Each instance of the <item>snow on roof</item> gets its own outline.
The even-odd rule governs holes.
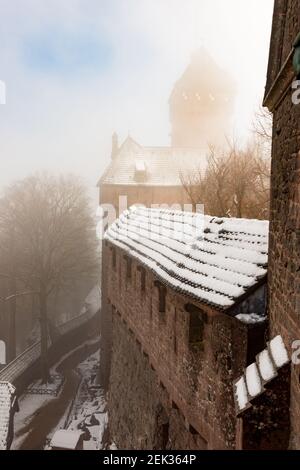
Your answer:
[[[288,355],[283,341],[281,336],[277,336],[271,341],[269,345],[271,354],[273,359],[276,366],[276,367],[280,368],[281,367],[289,361]]]
[[[58,448],[65,449],[75,450],[78,443],[82,435],[82,431],[76,431],[60,429],[60,430],[56,431],[53,436],[51,440],[50,445],[52,447]]]
[[[177,291],[190,296],[195,299],[214,306],[220,309],[226,309],[230,307],[251,288],[266,276],[267,269],[268,231],[268,222],[254,220],[219,218],[186,212],[158,209],[149,209],[135,206],[126,211],[110,226],[105,235],[105,239],[121,248],[154,272],[157,277]]]
[[[266,382],[267,382],[273,379],[277,374],[275,366],[273,364],[272,359],[267,349],[264,349],[258,356],[258,363],[259,369],[262,379]]]
[[[199,170],[203,171],[206,167],[206,154],[207,150],[201,150],[193,148],[151,147],[144,147],[139,145],[129,136],[120,148],[116,157],[112,159],[108,167],[97,184],[135,185],[140,182],[136,180],[136,172],[144,173],[144,177],[140,184],[152,186],[182,186],[181,179],[181,175]]]
[[[255,397],[256,396],[262,392],[262,386],[259,375],[258,368],[256,364],[257,363],[252,363],[252,364],[248,366],[245,373],[246,379],[247,389],[251,397]]]
[[[248,401],[248,395],[247,388],[244,376],[243,376],[235,383],[236,391],[236,397],[238,404],[239,409],[243,410],[247,407]]]
[[[257,324],[265,322],[267,319],[267,317],[265,316],[254,313],[248,313],[246,314],[237,314],[235,318],[239,320],[243,323],[250,325],[253,324]]]
[[[8,382],[0,382],[0,450],[7,450],[7,443],[11,410],[12,406],[12,397],[15,393],[16,390],[14,386]]]
[[[270,341],[267,348],[257,355],[256,361],[247,367],[242,377],[235,381],[234,386],[234,395],[238,414],[244,411],[251,406],[251,400],[264,392],[264,385],[274,379],[278,374],[278,369],[279,369],[289,362],[288,352],[280,335]]]

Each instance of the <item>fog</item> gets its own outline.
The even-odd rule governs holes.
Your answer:
[[[220,67],[230,75],[235,84],[236,98],[231,133],[243,141],[249,136],[253,113],[262,100],[264,91],[272,16],[273,0],[225,0],[106,0],[86,2],[82,0],[51,1],[25,0],[0,0],[1,21],[0,40],[0,79],[6,83],[6,104],[0,104],[0,186],[38,170],[77,172],[84,177],[91,188],[95,187],[97,180],[109,161],[112,131],[117,131],[121,140],[129,133],[143,145],[169,145],[170,131],[168,102],[173,86],[189,63],[192,53],[202,45],[206,48]]]

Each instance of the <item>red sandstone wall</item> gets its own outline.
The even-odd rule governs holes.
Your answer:
[[[184,416],[171,402],[168,392],[162,385],[156,372],[149,363],[149,358],[142,350],[141,344],[137,342],[134,333],[128,329],[128,325],[115,312],[113,316],[113,351],[111,369],[110,386],[108,402],[109,410],[109,424],[111,434],[119,449],[175,449],[191,449],[207,449],[207,443],[197,434],[191,433],[186,425]]]
[[[209,317],[204,332],[204,349],[193,352],[188,342],[189,326],[189,314],[185,309],[185,305],[190,300],[168,289],[166,299],[166,313],[159,313],[158,289],[154,285],[154,276],[147,270],[145,292],[141,292],[141,275],[137,269],[137,263],[132,261],[132,279],[126,279],[126,262],[121,250],[116,249],[116,269],[113,268],[112,251],[108,258],[107,273],[107,290],[114,316],[109,408],[112,437],[125,448],[138,448],[143,444],[147,449],[156,443],[148,436],[153,435],[155,426],[153,414],[159,403],[163,403],[169,422],[174,419],[177,424],[170,438],[174,446],[195,445],[188,433],[183,444],[176,437],[179,425],[172,410],[177,409],[186,428],[197,431],[200,449],[206,440],[208,449],[218,449],[235,448],[236,424],[232,385],[234,379],[238,377],[246,363],[247,349],[247,328],[235,319],[218,313],[207,307],[202,306]],[[156,397],[158,385],[165,391],[166,399]],[[132,346],[134,342],[139,346],[139,352]],[[144,418],[138,416],[142,411]],[[144,404],[150,400],[149,406]],[[150,372],[151,366],[155,373]],[[144,353],[145,359],[141,360]],[[133,339],[129,340],[129,334]]]
[[[274,113],[273,147],[272,154],[272,188],[270,238],[269,263],[269,305],[270,329],[271,337],[281,333],[288,347],[296,339],[300,339],[300,152],[300,105],[293,105],[290,91]],[[270,57],[268,89],[272,85],[275,75],[271,70],[279,71],[291,50],[292,45],[300,29],[300,0],[277,0],[275,4],[275,12],[271,48]],[[300,367],[293,364],[291,375],[291,448],[300,449]],[[287,11],[282,31],[279,30],[284,17],[277,14]],[[279,58],[278,48],[283,52]]]

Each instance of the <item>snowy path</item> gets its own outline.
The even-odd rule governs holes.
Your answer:
[[[38,450],[44,448],[46,439],[53,429],[56,427],[67,411],[81,381],[81,376],[74,370],[78,365],[98,349],[99,345],[98,341],[91,343],[87,343],[73,351],[55,366],[56,371],[64,375],[65,379],[63,387],[58,397],[45,397],[28,395],[24,395],[20,401],[20,416],[16,415],[15,437],[12,448],[22,450]],[[36,401],[37,408],[32,402]]]
[[[77,369],[82,377],[82,381],[79,388],[74,404],[67,423],[67,429],[72,430],[79,430],[84,431],[87,435],[83,443],[83,450],[95,450],[104,449],[109,444],[108,439],[108,423],[107,408],[103,390],[98,386],[96,378],[99,370],[99,351],[96,352],[79,365]]]

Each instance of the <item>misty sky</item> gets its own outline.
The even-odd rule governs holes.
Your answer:
[[[253,112],[262,99],[265,83],[273,5],[274,0],[0,0],[0,80],[5,81],[7,90],[7,104],[0,106],[0,186],[40,169],[80,173],[93,188],[110,158],[111,134],[115,129],[122,140],[129,133],[144,145],[169,145],[169,132],[168,99],[173,85],[189,62],[192,52],[201,45],[205,46],[219,64],[230,72],[236,83],[238,92],[233,133],[243,139],[249,134]]]

